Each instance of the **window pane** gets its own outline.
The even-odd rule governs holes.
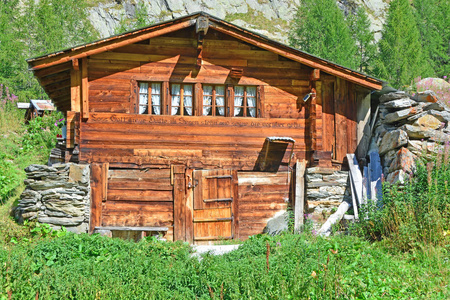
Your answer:
[[[172,99],[172,104],[171,115],[176,115],[180,113],[179,111],[180,101],[180,84],[173,84],[171,89]]]
[[[144,114],[148,113],[148,83],[140,83],[139,86],[139,114]]]
[[[192,116],[193,111],[192,104],[192,96],[184,96],[184,103],[185,113],[190,116]]]
[[[221,85],[215,87],[216,93],[216,95],[224,96],[225,94],[225,87],[223,86],[219,86]]]
[[[256,108],[248,108],[247,111],[247,116],[256,117]]]
[[[206,95],[212,95],[213,87],[214,86],[207,85],[203,85],[203,94]]]
[[[234,88],[234,92],[235,96],[244,96],[244,87],[242,86],[235,86]]]
[[[222,96],[216,96],[216,104],[218,115],[223,116],[225,115],[225,98]]]
[[[151,91],[152,113],[152,114],[156,115],[160,115],[161,113],[161,84],[159,83],[152,83],[151,86],[152,90]]]
[[[250,97],[256,97],[256,87],[248,86],[247,88],[246,86],[247,96]]]
[[[184,95],[188,96],[192,96],[192,85],[183,85],[184,93]]]

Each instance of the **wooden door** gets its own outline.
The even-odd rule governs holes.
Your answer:
[[[193,235],[195,244],[204,241],[209,242],[233,238],[233,214],[232,209],[233,205],[233,178],[231,170],[195,170],[193,175],[195,184],[193,202],[194,202],[193,225]]]

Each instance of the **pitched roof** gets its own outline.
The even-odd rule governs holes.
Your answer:
[[[379,90],[382,86],[381,80],[339,65],[329,61],[270,39],[262,35],[240,27],[203,12],[198,12],[186,16],[110,37],[96,41],[27,60],[29,69],[33,71],[43,87],[59,108],[64,104],[60,102],[70,96],[70,72],[73,60],[83,58],[151,38],[166,34],[195,25],[198,17],[202,16],[208,18],[210,27],[218,31],[248,43],[311,67],[344,79],[370,89]],[[59,85],[56,91],[53,86],[60,82],[64,82],[66,90]],[[60,77],[51,79],[46,77],[59,73]]]

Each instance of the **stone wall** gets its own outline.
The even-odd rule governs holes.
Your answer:
[[[312,220],[314,227],[318,228],[320,224],[324,223],[328,218],[341,203],[342,201],[346,201],[352,204],[351,193],[349,187],[349,176],[348,171],[337,171],[333,169],[314,167],[306,169],[306,198],[307,204],[306,211],[308,219]]]
[[[449,127],[450,115],[450,110],[437,96],[434,92],[430,91],[421,92],[413,96],[401,91],[397,91],[380,96],[379,113],[375,128],[370,151],[378,151],[380,155],[385,180],[391,183],[403,182],[415,171],[417,158],[420,156],[430,159],[437,154],[445,151],[445,144],[448,144],[450,140],[450,131]]]
[[[63,225],[69,231],[78,233],[87,232],[89,227],[90,189],[90,170],[89,165],[80,165],[69,163],[67,164],[56,164],[50,167],[43,165],[30,165],[25,169],[28,179],[25,180],[26,188],[22,194],[18,206],[15,211],[16,218],[21,222],[25,220],[37,220],[38,222],[50,224],[53,228],[58,229]]]

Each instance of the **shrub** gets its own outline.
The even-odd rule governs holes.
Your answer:
[[[383,196],[382,207],[370,202],[361,209],[360,222],[354,226],[353,232],[373,240],[384,238],[392,246],[402,251],[406,251],[427,245],[438,246],[448,246],[450,242],[449,236],[450,224],[450,167],[448,163],[448,150],[443,154],[439,154],[433,162],[419,161],[416,172],[403,186],[383,183]]]

